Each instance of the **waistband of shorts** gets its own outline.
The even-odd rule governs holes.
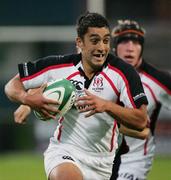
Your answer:
[[[89,154],[91,156],[96,157],[100,157],[98,156],[103,157],[104,157],[108,158],[107,157],[111,158],[112,156],[114,159],[116,152],[117,151],[107,152],[99,152],[85,151],[86,150],[82,149],[81,148],[76,146],[72,144],[70,144],[58,142],[52,138],[51,140],[51,144],[53,147],[53,143],[54,144],[61,147],[62,148],[67,148],[67,150],[73,151],[73,150],[78,152],[78,153],[80,152],[86,154],[84,155]]]

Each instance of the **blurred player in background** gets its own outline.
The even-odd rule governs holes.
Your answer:
[[[125,136],[126,142],[129,147],[129,152],[125,154],[121,155],[121,159],[121,163],[120,163],[118,180],[125,180],[129,179],[134,180],[143,180],[147,179],[147,174],[151,168],[154,155],[155,151],[155,147],[154,132],[158,115],[162,106],[166,108],[171,110],[171,77],[169,73],[160,70],[144,60],[143,55],[144,44],[145,36],[145,31],[136,21],[128,20],[120,20],[112,32],[113,44],[115,54],[129,64],[131,64],[138,72],[140,76],[149,103],[147,107],[149,118],[148,126],[142,132],[138,132],[127,128],[121,125],[121,129],[120,129],[122,133],[129,136]],[[112,180],[116,179],[116,173],[114,170],[118,168],[116,164],[114,164],[113,172]],[[119,159],[120,157],[116,157]],[[115,159],[115,161],[119,161]]]
[[[113,161],[118,144],[118,132],[117,121],[129,127],[140,131],[145,128],[147,122],[146,105],[148,103],[138,74],[134,68],[113,55],[109,54],[111,34],[107,20],[99,14],[95,13],[87,13],[78,18],[76,44],[81,50],[81,54],[68,55],[62,56],[52,56],[40,59],[38,61],[25,63],[19,65],[19,71],[20,77],[15,77],[10,80],[5,87],[5,91],[7,95],[11,100],[16,101],[29,106],[33,109],[38,110],[47,117],[56,118],[49,112],[57,113],[58,109],[48,105],[58,103],[55,101],[48,101],[42,94],[44,87],[41,85],[49,81],[64,78],[70,79],[76,86],[77,90],[85,90],[85,96],[78,98],[75,105],[83,108],[79,110],[73,106],[71,110],[58,120],[58,125],[53,137],[50,140],[49,146],[44,154],[45,169],[48,179],[53,180],[106,180],[110,178],[112,171]],[[35,93],[30,94],[25,90],[40,87]],[[122,102],[124,107],[119,105],[118,101]],[[131,80],[134,76],[134,81]]]

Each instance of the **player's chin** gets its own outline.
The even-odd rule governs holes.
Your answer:
[[[95,58],[93,60],[93,64],[98,67],[101,67],[104,63],[106,59],[107,58],[103,58],[99,59]]]
[[[100,62],[96,63],[93,63],[93,66],[94,70],[100,70],[103,65],[104,62],[98,63]]]

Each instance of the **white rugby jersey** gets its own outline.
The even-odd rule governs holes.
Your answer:
[[[165,72],[160,71],[144,61],[143,62],[140,68],[140,72],[139,72],[141,80],[143,84],[144,90],[148,100],[148,104],[147,108],[149,117],[150,119],[149,126],[151,130],[150,136],[145,140],[141,140],[134,138],[133,138],[126,136],[125,137],[127,144],[129,147],[129,151],[128,153],[121,156],[121,159],[120,172],[124,172],[131,169],[136,172],[136,171],[141,173],[138,173],[143,175],[145,176],[140,178],[144,178],[147,173],[150,169],[151,167],[155,149],[154,132],[156,123],[161,107],[162,106],[171,110],[171,76]]]
[[[43,83],[53,80],[63,78],[69,79],[75,86],[78,91],[86,88],[92,93],[96,95],[105,99],[110,100],[117,103],[119,101],[123,103],[125,107],[139,108],[142,104],[146,104],[148,103],[138,74],[132,67],[116,57],[112,55],[108,55],[107,59],[100,71],[96,73],[92,79],[90,80],[86,77],[82,69],[81,58],[81,54],[72,54],[74,55],[58,56],[51,56],[37,60],[38,61],[19,64],[19,72],[21,80],[25,88],[28,89],[38,87]],[[77,109],[73,106],[71,110],[63,117],[58,120],[58,125],[56,131],[54,135],[56,139],[59,143],[75,145],[76,147],[89,152],[109,154],[114,154],[118,146],[117,143],[118,129],[117,124],[114,118],[106,112],[102,113],[98,113],[90,117],[86,118],[84,117],[85,113],[78,113]]]

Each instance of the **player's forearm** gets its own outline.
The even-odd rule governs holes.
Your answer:
[[[12,101],[18,102],[24,104],[26,103],[24,101],[27,94],[27,92],[25,91],[23,86],[18,75],[16,76],[9,81],[5,86],[5,92],[8,98]]]
[[[149,136],[150,130],[149,128],[146,128],[141,131],[137,131],[126,127],[122,125],[121,125],[119,129],[120,132],[125,135],[128,136],[140,139],[143,139],[141,140],[145,139]]]
[[[147,122],[147,117],[146,106],[144,105],[140,106],[142,107],[138,109],[128,108],[126,108],[116,104],[109,101],[106,105],[106,111],[113,115],[119,122],[129,128],[134,129],[139,131],[143,130],[146,126]]]

